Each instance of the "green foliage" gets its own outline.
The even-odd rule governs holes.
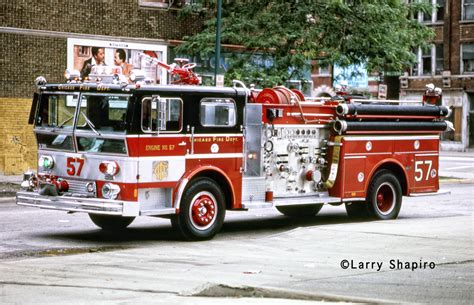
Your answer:
[[[239,0],[231,1],[223,0],[222,21],[222,45],[238,45],[243,47],[245,51],[235,55],[231,61],[231,67],[226,73],[226,80],[239,79],[268,86],[284,83],[287,79],[301,79],[304,72],[309,69],[310,59],[317,59],[323,64],[336,64],[343,67],[353,64],[365,64],[369,71],[383,70],[401,71],[416,61],[412,50],[427,45],[434,35],[432,31],[411,17],[419,11],[427,11],[431,8],[425,1],[414,1],[408,5],[399,0],[346,0],[296,0],[292,1],[274,0]],[[177,48],[177,53],[213,57],[215,48],[216,0],[201,1],[201,5],[191,6],[181,13],[198,12],[207,16],[203,31],[191,37],[185,37],[185,42]],[[259,63],[270,59],[273,65],[263,65]]]

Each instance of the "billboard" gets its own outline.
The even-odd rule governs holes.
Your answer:
[[[155,64],[152,64],[139,54],[144,53],[163,62],[167,63],[167,46],[165,45],[128,42],[69,38],[67,48],[67,69],[79,70],[83,78],[88,76],[93,66],[98,65],[106,67],[114,67],[121,66],[123,73],[127,75],[134,69],[140,69],[144,71],[146,77],[151,79],[154,84],[167,84],[168,72],[164,69]]]

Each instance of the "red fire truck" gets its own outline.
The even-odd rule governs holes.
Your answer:
[[[367,217],[383,220],[397,218],[403,197],[437,192],[439,188],[438,172],[439,134],[450,127],[444,119],[450,112],[447,107],[434,105],[404,105],[342,100],[307,100],[299,91],[278,87],[260,90],[248,89],[239,81],[234,82],[234,87],[223,88],[185,85],[151,85],[144,82],[130,83],[122,82],[116,77],[108,84],[103,78],[87,82],[73,81],[62,84],[47,84],[44,78],[38,79],[30,120],[34,126],[38,147],[38,173],[28,172],[16,199],[19,205],[72,212],[86,212],[97,226],[109,230],[125,229],[137,216],[165,216],[185,239],[211,239],[222,227],[226,211],[273,207],[290,217],[316,215],[324,204],[344,205],[350,217]]]

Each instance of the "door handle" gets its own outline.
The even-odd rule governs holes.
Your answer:
[[[186,146],[186,143],[187,142],[183,141],[179,143],[178,146]]]

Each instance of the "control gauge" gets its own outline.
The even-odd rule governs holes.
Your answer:
[[[273,133],[271,129],[267,129],[266,134],[267,139],[271,138],[273,135]]]
[[[269,140],[265,142],[264,146],[264,150],[267,152],[272,152],[273,150],[273,145],[272,141]]]

